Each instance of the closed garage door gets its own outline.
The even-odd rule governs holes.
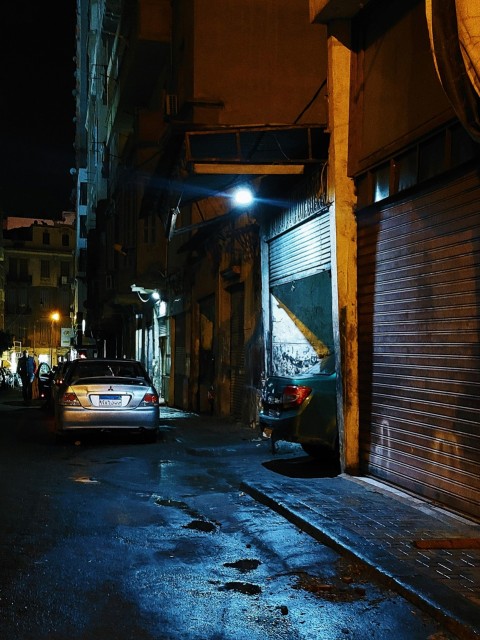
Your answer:
[[[478,517],[480,512],[480,188],[478,177],[472,174],[407,202],[384,207],[358,215],[358,261],[361,465],[364,471],[461,512]]]

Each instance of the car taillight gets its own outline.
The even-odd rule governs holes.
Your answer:
[[[73,392],[65,392],[59,401],[61,405],[68,406],[80,406],[80,403],[75,393]]]
[[[157,405],[159,401],[159,399],[157,395],[152,393],[146,393],[143,398],[142,403],[144,406],[153,405]]]
[[[288,385],[283,389],[282,398],[282,402],[284,406],[300,406],[305,400],[311,392],[311,388],[304,386]]]

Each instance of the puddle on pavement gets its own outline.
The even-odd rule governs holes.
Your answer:
[[[182,527],[185,528],[210,533],[216,531],[217,525],[202,518],[202,516],[196,511],[190,507],[184,502],[166,498],[162,498],[157,496],[154,500],[155,504],[161,506],[175,508],[183,511],[194,519]]]
[[[201,520],[194,520],[182,527],[185,528],[196,530],[204,532],[212,532],[216,530],[216,526],[212,523],[207,521]]]
[[[366,590],[362,587],[353,585],[349,585],[346,580],[345,583],[339,584],[334,581],[326,581],[322,577],[313,576],[305,572],[296,573],[297,582],[292,588],[309,592],[317,596],[331,601],[348,602],[352,602],[364,598],[366,594]]]
[[[154,501],[156,505],[160,506],[173,508],[178,509],[187,513],[190,517],[194,518],[198,517],[198,513],[184,502],[167,498],[155,497]]]
[[[232,581],[234,582],[228,582],[222,587],[220,587],[220,590],[229,590],[238,592],[247,595],[256,595],[261,594],[262,590],[260,586],[251,583]]]
[[[262,563],[258,560],[254,559],[243,559],[232,563],[224,563],[224,567],[234,568],[238,570],[243,573],[247,573],[254,570]]]
[[[169,499],[160,498],[156,498],[154,503],[160,506],[164,506],[176,508],[183,510],[188,510],[188,506],[185,502]]]
[[[76,477],[70,478],[76,482],[80,483],[89,484],[97,484],[100,482],[94,478],[86,476],[79,476],[81,477]]]

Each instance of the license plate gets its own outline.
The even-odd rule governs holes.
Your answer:
[[[122,401],[121,396],[115,396],[112,395],[108,396],[99,396],[99,406],[107,406],[111,407],[116,406],[122,406]]]

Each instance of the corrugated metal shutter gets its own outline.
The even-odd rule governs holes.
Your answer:
[[[183,313],[175,316],[175,340],[174,373],[174,405],[177,407],[183,408],[184,400],[184,386],[186,379],[186,315]]]
[[[245,364],[244,345],[245,341],[244,332],[244,286],[241,284],[234,287],[230,290],[231,296],[231,309],[230,332],[231,345],[230,350],[231,380],[231,415],[237,419],[241,420],[243,411],[245,395]]]
[[[443,504],[455,510],[478,517],[480,510],[480,353],[479,342],[480,316],[480,188],[478,177],[472,174],[433,192],[420,195],[414,200],[381,208],[358,216],[358,270],[361,462],[364,471]]]
[[[269,246],[269,252],[270,286],[276,285],[289,281],[299,273],[303,277],[315,274],[331,267],[331,253],[329,211],[311,219],[287,231],[271,240]]]

